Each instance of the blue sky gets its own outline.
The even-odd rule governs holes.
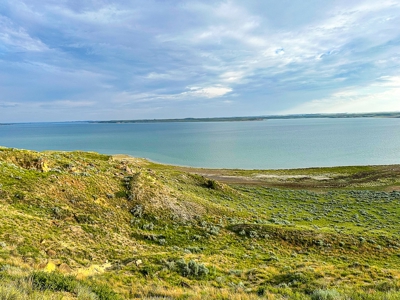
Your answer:
[[[144,0],[140,1],[76,0],[2,0],[0,4],[0,122],[96,120],[267,115],[276,114],[392,111],[400,111],[400,1],[341,1],[299,0],[231,1],[192,1]]]

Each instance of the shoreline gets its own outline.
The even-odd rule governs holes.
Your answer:
[[[208,122],[228,122],[263,121],[281,119],[295,119],[336,118],[342,119],[359,118],[400,118],[400,112],[372,112],[368,113],[327,113],[305,114],[274,115],[250,116],[213,117],[198,117],[176,118],[154,119],[143,119],[121,120],[86,120],[64,121],[46,121],[16,122],[0,123],[0,125],[26,124],[35,123],[78,123],[101,124],[118,124],[141,123],[185,123]]]
[[[94,153],[102,155],[106,155],[118,159],[126,159],[134,161],[135,160],[143,160],[153,164],[161,165],[167,167],[171,167],[176,168],[202,170],[236,172],[234,171],[255,172],[257,171],[262,172],[278,172],[305,171],[317,171],[333,169],[363,168],[390,167],[400,167],[400,163],[390,164],[370,164],[348,165],[322,166],[318,166],[286,168],[228,168],[220,167],[222,168],[214,167],[199,167],[187,165],[172,164],[151,159],[152,158],[134,156],[130,154],[122,153],[103,153],[98,151],[90,150],[83,150],[79,149],[71,150],[55,150],[51,149],[41,150],[26,149],[26,148],[11,147],[0,145],[0,149],[11,149],[28,151],[41,152],[65,152],[63,153],[72,152],[81,152]]]
[[[244,171],[248,172],[255,171],[265,171],[278,172],[308,170],[334,169],[343,168],[352,168],[375,167],[388,167],[393,166],[395,167],[400,166],[400,162],[395,164],[374,164],[346,165],[324,166],[318,166],[286,168],[270,168],[266,169],[260,168],[228,168],[220,167],[222,168],[206,167],[200,167],[185,165],[173,164],[157,161],[150,158],[144,157],[138,157],[128,154],[124,154],[120,153],[116,154],[106,154],[93,151],[76,150],[76,151],[89,152],[94,152],[115,157],[127,158],[138,159],[144,160],[155,164],[162,165],[168,167],[168,166],[178,168],[186,169],[207,170],[212,170],[219,171],[217,170],[228,171]],[[72,151],[63,151],[66,152],[74,152]],[[53,151],[52,149],[48,151]]]
[[[145,158],[138,158],[125,154],[119,154],[110,156],[116,159],[123,160],[134,163],[142,163],[145,167],[162,170],[163,169],[172,169],[178,171],[201,176],[227,184],[257,186],[300,189],[321,190],[336,188],[370,188],[375,189],[381,187],[386,191],[400,191],[400,164],[386,165],[335,166],[333,167],[318,167],[287,169],[231,169],[201,168],[173,165],[156,162]]]
[[[234,169],[212,168],[203,168],[173,165],[158,162],[145,158],[141,158],[126,154],[106,154],[93,151],[84,151],[80,150],[70,151],[49,150],[45,151],[33,151],[40,153],[53,153],[57,152],[64,153],[82,152],[87,153],[93,153],[107,156],[114,160],[125,161],[142,167],[160,171],[171,170],[193,174],[221,182],[227,184],[271,187],[280,188],[319,190],[348,188],[377,189],[387,191],[400,191],[400,164],[382,165],[337,166],[329,167],[317,167],[285,169]],[[3,147],[0,146],[0,152],[9,149],[28,151],[33,150]]]

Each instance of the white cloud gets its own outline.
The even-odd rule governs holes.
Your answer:
[[[244,73],[239,71],[240,72],[230,71],[228,72],[226,72],[220,75],[221,80],[225,82],[240,82],[244,75]]]
[[[116,103],[128,104],[131,103],[139,103],[161,101],[182,101],[189,100],[195,98],[205,98],[209,99],[221,97],[231,92],[233,90],[229,87],[214,85],[216,86],[203,87],[205,88],[192,86],[193,87],[187,87],[187,91],[182,92],[173,94],[151,93],[139,93],[129,92],[125,91],[117,94],[113,97],[113,102]]]
[[[220,86],[212,86],[203,88],[194,87],[189,88],[189,91],[181,93],[180,96],[187,97],[191,97],[210,98],[214,98],[223,96],[228,93],[232,91],[232,89],[228,87]]]
[[[311,113],[349,113],[372,112],[381,112],[400,111],[400,77],[394,77],[386,76],[380,78],[374,83],[361,87],[352,87],[344,89],[334,93],[328,97],[310,101],[288,110],[280,112],[284,114]]]
[[[16,48],[19,51],[27,51],[38,52],[48,50],[48,48],[43,42],[36,38],[31,37],[25,29],[12,23],[10,20],[0,15],[0,46],[2,42],[8,47]]]
[[[181,80],[185,78],[185,74],[182,74],[182,72],[176,71],[169,71],[164,73],[152,72],[148,73],[145,77],[146,79],[155,80],[172,80],[177,81]]]
[[[203,64],[202,68],[211,70],[217,66],[221,69],[219,77],[223,82],[233,83],[243,81],[250,77],[258,79],[258,75],[272,76],[285,73],[291,73],[293,83],[299,76],[302,82],[312,82],[308,77],[317,75],[318,79],[325,78],[330,79],[338,73],[343,71],[345,65],[351,63],[354,59],[354,49],[347,49],[354,40],[366,41],[366,45],[362,45],[364,51],[376,45],[381,45],[394,38],[397,34],[397,30],[386,30],[393,27],[394,21],[391,15],[398,6],[395,1],[371,2],[364,2],[360,4],[350,4],[345,7],[339,5],[324,13],[323,17],[303,25],[296,29],[272,30],[266,26],[267,22],[259,15],[249,13],[245,5],[232,1],[226,1],[219,5],[202,5],[197,3],[191,6],[210,16],[202,27],[184,30],[164,41],[171,41],[195,47],[212,44],[221,46],[224,51],[203,51],[201,56],[207,59]],[[228,76],[233,65],[240,70],[240,75]],[[365,59],[364,63],[375,62],[375,57],[359,57]],[[289,82],[291,78],[283,77],[276,80]],[[384,36],[376,32],[385,32]]]
[[[149,73],[149,74],[145,76],[145,78],[150,79],[169,79],[171,78],[171,74],[164,73],[160,73],[153,72]]]
[[[131,18],[136,15],[135,9],[122,9],[114,5],[105,5],[100,7],[96,6],[91,9],[89,9],[77,12],[67,8],[63,6],[50,6],[49,9],[58,14],[68,18],[77,20],[81,22],[88,23],[101,24],[105,25],[115,23],[123,23],[127,19]]]

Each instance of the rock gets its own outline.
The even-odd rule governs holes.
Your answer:
[[[69,228],[71,232],[76,233],[82,233],[84,232],[82,228],[80,227],[82,226],[76,225],[77,226],[71,225]]]
[[[62,263],[58,268],[60,272],[64,274],[69,273],[73,272],[72,271],[72,270],[66,263]]]
[[[140,266],[143,262],[143,261],[139,259],[135,261],[136,266]]]
[[[125,171],[130,174],[132,174],[132,170],[127,166],[125,166],[124,168],[124,172]]]
[[[51,249],[47,250],[46,252],[48,256],[53,257],[57,255],[56,251],[55,251]]]

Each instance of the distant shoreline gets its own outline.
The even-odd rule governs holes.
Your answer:
[[[62,121],[24,122],[0,123],[0,126],[5,125],[40,123],[78,123],[101,124],[116,124],[139,123],[185,123],[208,122],[238,122],[263,121],[281,119],[296,119],[337,118],[400,118],[400,112],[380,112],[378,113],[345,113],[323,114],[301,114],[279,115],[253,116],[225,117],[195,118],[182,118],[160,119],[143,119],[121,120],[92,120],[70,121]]]
[[[197,122],[229,122],[252,121],[262,121],[278,119],[294,119],[317,118],[400,118],[400,112],[389,112],[387,113],[371,113],[349,114],[344,113],[332,114],[304,114],[282,115],[258,116],[232,117],[199,118],[186,118],[178,119],[180,118],[170,119],[150,119],[128,120],[117,120],[95,121],[86,121],[89,123],[112,123],[116,124],[135,123],[167,123],[186,122],[190,123]]]

